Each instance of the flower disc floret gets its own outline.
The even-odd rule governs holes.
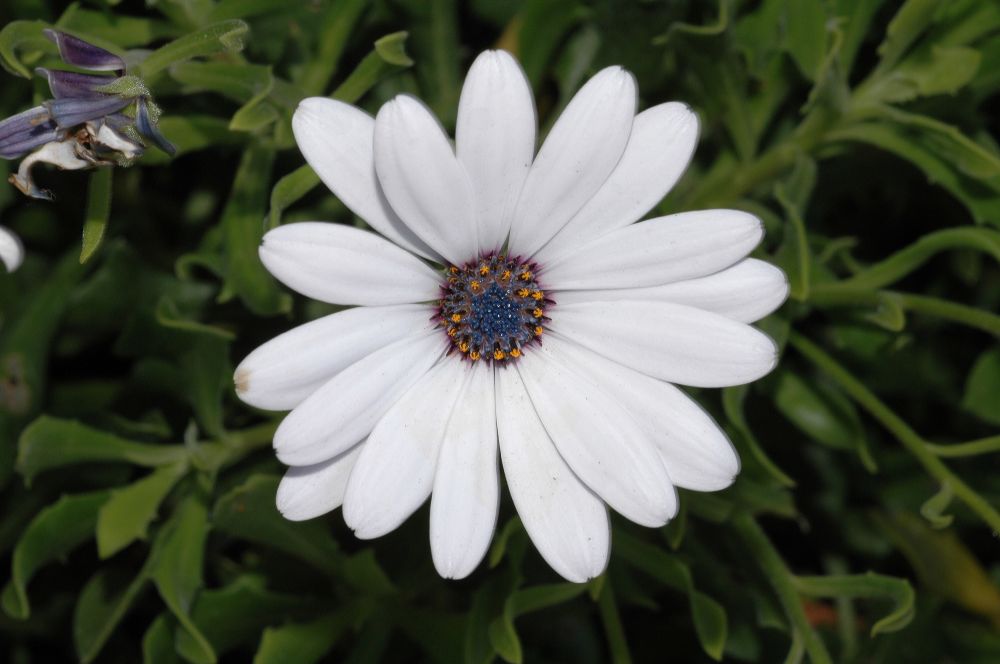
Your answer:
[[[490,253],[460,266],[450,266],[445,272],[438,312],[438,324],[446,333],[451,343],[451,352],[458,352],[473,362],[482,360],[497,363],[507,363],[521,357],[526,347],[539,341],[548,319],[545,315],[545,308],[548,302],[537,281],[537,266],[520,258]]]

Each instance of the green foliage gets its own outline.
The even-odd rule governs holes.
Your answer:
[[[329,0],[175,0],[63,3],[11,0],[0,7],[0,64],[8,72],[0,112],[5,118],[48,97],[32,69],[59,61],[42,29],[55,26],[121,54],[163,107],[159,128],[178,148],[174,158],[150,149],[132,168],[38,175],[58,199],[42,206],[0,186],[0,222],[23,237],[29,254],[20,272],[0,275],[0,564],[6,571],[0,602],[0,661],[288,662],[695,661],[816,662],[1000,661],[1000,596],[994,534],[1000,531],[1000,348],[1000,3],[975,0],[721,0],[717,3],[584,0]],[[262,233],[287,221],[314,219],[362,225],[324,189],[295,147],[290,118],[301,99],[322,94],[374,111],[401,91],[421,96],[452,132],[463,73],[477,52],[497,46],[517,54],[537,97],[541,135],[589,75],[613,63],[636,73],[642,106],[684,100],[700,114],[702,139],[691,169],[655,212],[732,206],[761,216],[768,233],[758,255],[783,267],[790,280],[791,301],[761,324],[783,350],[778,369],[757,384],[693,394],[728,432],[744,466],[734,486],[715,495],[681,491],[679,517],[657,532],[613,518],[614,545],[607,573],[585,585],[564,584],[537,556],[506,494],[489,558],[467,582],[441,581],[430,564],[425,507],[396,532],[373,542],[355,540],[338,513],[299,524],[282,518],[273,502],[282,470],[269,448],[278,419],[240,405],[232,393],[232,367],[258,343],[332,309],[291,295],[259,263]]]

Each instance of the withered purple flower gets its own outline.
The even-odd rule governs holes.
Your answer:
[[[45,30],[44,35],[57,45],[61,59],[68,65],[92,72],[109,72],[97,74],[39,68],[35,72],[47,78],[53,99],[0,122],[0,158],[17,159],[29,153],[9,180],[26,195],[36,198],[51,199],[50,193],[37,187],[31,176],[31,168],[41,161],[65,170],[72,170],[119,165],[126,166],[142,155],[148,140],[170,155],[175,149],[156,128],[159,112],[142,80],[126,74],[126,64],[122,58],[104,49],[61,31]]]

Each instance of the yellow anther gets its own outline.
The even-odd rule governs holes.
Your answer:
[[[537,301],[541,300],[544,296],[543,292],[539,290],[536,290],[531,293],[531,297],[535,300]]]
[[[530,292],[530,290],[526,288],[522,288],[517,291],[517,295],[520,297],[524,298],[529,296]]]
[[[469,351],[469,343],[464,341],[459,344],[459,350],[463,353],[465,353]]]
[[[517,358],[521,356],[521,352],[519,348],[512,348],[510,352],[510,356],[514,358]]]
[[[541,326],[537,326],[534,328],[534,332],[535,336],[541,336],[543,332],[543,327]]]
[[[507,281],[511,279],[512,274],[510,270],[504,270],[501,275],[501,277],[500,277],[502,281]]]
[[[531,311],[533,312],[532,313],[533,317],[538,318],[542,317],[544,313],[542,309],[540,308],[536,308]]]
[[[529,281],[531,280],[533,276],[531,272],[532,271],[526,270],[519,275],[520,279],[524,280],[525,281]]]
[[[457,313],[450,315],[450,320],[454,323],[458,323],[460,322],[462,318],[461,314]]]
[[[493,354],[494,360],[500,361],[505,359],[506,355],[504,351],[500,349],[496,349]]]
[[[470,284],[470,289],[474,292],[479,292],[481,289],[481,284],[479,281],[473,280]]]
[[[469,358],[473,361],[478,361],[481,357],[481,353],[477,351],[473,351],[469,354]]]
[[[484,264],[484,265],[480,266],[479,270],[479,274],[482,276],[487,276],[490,272],[490,268],[489,266]]]
[[[451,337],[457,336],[456,335],[458,331],[458,328],[454,327],[450,327],[447,331],[448,336]]]
[[[449,269],[449,272],[454,275],[459,273],[459,268],[455,266],[451,266]]]

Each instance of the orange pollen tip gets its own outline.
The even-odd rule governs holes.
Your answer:
[[[510,270],[506,270],[502,272],[501,276],[501,280],[506,281],[510,280],[512,274]]]
[[[456,313],[451,315],[450,320],[455,323],[456,323],[460,322],[462,318],[460,314]]]
[[[481,354],[477,351],[472,351],[469,355],[470,359],[473,361],[477,361],[481,358]]]
[[[539,290],[536,290],[531,293],[531,297],[536,301],[541,300],[544,296],[543,292]]]
[[[533,275],[530,271],[524,271],[519,275],[521,279],[527,281],[531,280]]]
[[[499,349],[496,349],[493,354],[494,359],[500,361],[498,360],[503,360],[506,356],[506,355],[503,350]]]
[[[529,289],[525,288],[522,288],[517,291],[517,295],[523,298],[528,297],[530,293]]]
[[[473,292],[477,292],[482,289],[481,288],[481,283],[478,281],[472,281],[470,284],[470,288]]]
[[[532,315],[537,318],[539,318],[543,316],[543,310],[539,308],[536,308],[532,310]]]
[[[541,336],[543,332],[543,327],[541,326],[537,326],[534,328],[534,332],[535,336]]]
[[[516,348],[512,348],[510,352],[510,356],[516,358],[520,357],[521,353],[520,349]]]
[[[469,351],[469,344],[466,342],[461,342],[459,345],[459,350],[464,353]]]
[[[488,265],[482,265],[479,269],[479,274],[483,276],[485,276],[489,274],[490,273],[490,269]]]
[[[453,337],[457,335],[458,329],[454,327],[452,327],[447,330],[448,337]]]
[[[458,274],[459,270],[459,268],[455,266],[451,266],[448,271],[452,274]]]

